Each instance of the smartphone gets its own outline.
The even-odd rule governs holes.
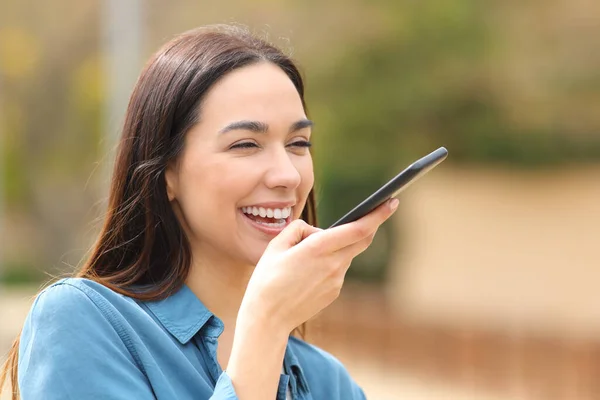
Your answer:
[[[441,147],[413,163],[371,195],[354,208],[332,225],[329,228],[345,224],[359,219],[367,214],[391,198],[395,197],[412,183],[446,159],[448,152],[446,148]]]

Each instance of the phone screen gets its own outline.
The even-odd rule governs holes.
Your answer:
[[[333,224],[329,228],[337,226],[357,220],[364,216],[392,197],[395,197],[412,183],[446,159],[448,152],[446,148],[441,147],[436,150],[416,161],[409,166],[371,195]]]

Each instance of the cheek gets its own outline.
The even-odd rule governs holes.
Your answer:
[[[239,206],[238,202],[252,190],[254,181],[253,177],[255,173],[252,169],[236,167],[235,163],[229,162],[222,163],[202,163],[192,164],[187,168],[182,190],[182,196],[184,212],[189,224],[197,231],[209,226],[212,231],[217,226],[225,227],[227,219],[235,218],[235,210]]]
[[[303,166],[303,170],[301,170],[302,182],[302,184],[308,186],[310,191],[314,184],[314,172],[313,167],[312,158],[309,158],[309,160],[305,162]]]
[[[299,194],[298,192],[299,198],[303,198],[302,199],[305,204],[307,198],[310,191],[313,187],[314,183],[314,175],[312,159],[311,157],[305,157],[296,163],[296,167],[301,177],[302,177],[300,185],[298,188]]]

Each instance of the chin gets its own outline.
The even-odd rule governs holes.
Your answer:
[[[266,244],[263,248],[259,249],[256,250],[259,250],[252,253],[250,259],[252,265],[255,266],[256,266],[262,257],[267,247]]]
[[[257,265],[264,253],[267,247],[268,243],[262,242],[263,243],[258,243],[254,242],[256,243],[249,244],[245,246],[246,250],[243,254],[243,258],[246,264],[249,264],[253,266]]]

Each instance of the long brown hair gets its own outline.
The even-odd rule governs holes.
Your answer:
[[[280,67],[295,85],[305,109],[303,80],[294,62],[279,49],[266,41],[251,34],[247,29],[236,26],[215,25],[185,32],[163,46],[146,64],[133,90],[126,113],[113,172],[106,215],[103,226],[89,258],[75,276],[96,281],[119,293],[144,301],[164,299],[182,286],[190,268],[191,254],[189,243],[168,201],[164,174],[168,163],[175,161],[183,149],[185,135],[199,120],[201,102],[207,92],[219,79],[232,70],[259,62],[270,62]],[[9,374],[13,390],[12,399],[18,400],[18,366],[19,336],[10,350],[0,376],[0,391]],[[316,207],[313,189],[311,190],[301,218],[311,225],[316,225]],[[139,284],[151,285],[151,289],[142,293],[130,291],[130,286]],[[304,325],[296,329],[295,333],[304,336]]]

